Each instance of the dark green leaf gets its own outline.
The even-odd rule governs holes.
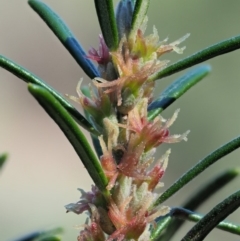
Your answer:
[[[0,156],[0,170],[1,170],[3,166],[7,159],[7,157],[8,157],[6,153],[2,154]]]
[[[56,236],[52,236],[50,237],[46,237],[36,240],[39,241],[61,241],[61,238]]]
[[[16,241],[43,241],[44,238],[52,238],[53,236],[54,235],[59,234],[63,232],[63,229],[61,228],[57,228],[53,229],[44,231],[39,231],[33,232],[16,239],[13,240]],[[56,240],[57,239],[53,239],[51,240],[54,241],[61,240],[59,238]]]
[[[145,17],[146,16],[150,1],[151,0],[136,0],[135,3],[132,19],[132,25],[129,37],[130,38],[134,39],[138,30],[143,22]]]
[[[204,216],[186,209],[182,208],[173,208],[171,211],[171,216],[173,217],[182,219],[194,222],[197,222],[203,219]],[[235,234],[240,235],[240,226],[236,224],[231,223],[226,221],[222,221],[215,227],[221,230]]]
[[[223,157],[240,147],[240,137],[238,137],[222,146],[210,154],[202,160],[197,163],[197,164],[184,174],[172,185],[157,199],[154,205],[155,206],[156,206],[162,203],[174,194],[188,183],[207,168]]]
[[[193,193],[182,206],[187,209],[194,210],[198,208],[198,207],[210,197],[220,190],[226,185],[234,179],[240,174],[240,170],[236,168],[232,169],[230,169],[213,178],[197,190],[196,193]]]
[[[68,27],[58,15],[49,7],[44,3],[38,0],[29,0],[28,2],[31,7],[32,7],[48,26],[69,52],[76,61],[81,67],[88,76],[92,79],[96,77],[99,77],[99,74],[97,70],[93,64],[86,56],[86,54],[84,50],[76,38],[69,29]]]
[[[215,177],[202,186],[202,188],[201,188],[191,195],[187,200],[182,206],[185,209],[191,210],[195,210],[201,205],[210,197],[220,190],[227,184],[239,175],[239,169],[233,168],[235,169],[230,169],[226,171],[225,171],[216,177]],[[181,227],[184,222],[184,219],[172,219],[167,228],[165,234],[161,237],[161,241],[166,241],[171,239],[179,228]],[[189,215],[191,216],[188,216],[188,220],[193,216]],[[232,227],[228,225],[227,227]],[[234,232],[236,229],[235,227]],[[195,220],[198,221],[200,220]]]
[[[240,191],[238,191],[233,194],[224,200],[216,206],[198,222],[184,237],[181,241],[190,241],[188,240],[195,241],[202,241],[218,224],[233,212],[240,206]]]
[[[33,241],[43,233],[41,232],[35,232],[28,234],[16,239],[13,240],[15,241]]]
[[[43,87],[48,90],[71,115],[78,123],[80,125],[87,130],[93,134],[97,135],[98,133],[94,129],[90,123],[86,120],[84,116],[82,116],[80,112],[79,112],[67,101],[55,90],[38,77],[29,71],[25,69],[21,66],[17,64],[3,56],[0,55],[0,66],[10,72],[24,81],[24,82],[29,83],[36,84]]]
[[[233,37],[211,46],[199,51],[192,55],[175,63],[171,65],[159,72],[155,74],[152,78],[152,80],[156,80],[173,74],[190,67],[203,62],[207,60],[218,56],[224,54],[231,52],[240,48],[240,34],[239,36]]]
[[[107,194],[106,188],[105,188],[108,182],[98,159],[95,155],[85,136],[81,131],[73,119],[57,100],[52,96],[50,92],[42,87],[32,84],[28,85],[29,90],[39,103],[52,118],[60,128],[68,139],[72,145],[91,177],[96,185],[103,194]]]
[[[151,241],[158,241],[171,240],[172,235],[169,236],[169,232],[174,232],[174,233],[178,230],[170,229],[166,229],[166,227],[169,227],[169,223],[171,226],[171,221],[180,220],[186,220],[194,222],[197,222],[203,219],[204,216],[184,208],[174,207],[176,208],[172,208],[169,214],[162,217],[156,219],[157,227],[152,231],[151,236]],[[215,227],[221,230],[235,234],[240,235],[240,226],[226,221],[222,221]],[[162,232],[164,234],[161,236]]]
[[[101,29],[106,44],[110,50],[114,50],[117,49],[119,40],[118,39],[118,33],[116,21],[114,12],[113,1],[111,0],[94,0],[97,14]]]
[[[180,97],[188,90],[193,86],[195,85],[207,75],[209,74],[211,69],[210,66],[206,65],[207,66],[201,66],[194,69],[186,74],[182,76],[167,87],[160,95],[157,99],[152,102],[148,107],[148,116],[149,120],[152,120],[158,115],[165,109]]]

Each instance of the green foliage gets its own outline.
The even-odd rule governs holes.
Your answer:
[[[170,187],[156,200],[155,205],[156,206],[164,202],[178,191],[193,179],[199,175],[201,173],[207,168],[223,157],[227,155],[240,147],[240,137],[238,137],[220,147],[216,150],[200,161],[197,164],[184,174]]]
[[[240,48],[240,36],[236,36],[228,39],[215,44],[197,52],[190,56],[177,62],[170,65],[169,66],[152,77],[152,80],[162,79],[160,78],[166,77],[183,70],[210,59],[236,50]]]
[[[100,134],[109,135],[113,139],[120,125],[112,118],[114,124],[108,126],[106,133],[99,133],[91,123],[91,115],[85,111],[85,117],[79,112],[55,90],[38,77],[26,69],[3,56],[0,56],[0,66],[29,84],[27,89],[59,127],[67,138],[81,160],[93,181],[105,199],[106,203],[111,203],[113,193],[108,186],[110,182],[101,165],[100,158],[103,152],[103,145],[100,146],[98,137]],[[156,229],[151,229],[151,241],[168,241],[183,223],[177,219],[182,219],[197,222],[182,240],[201,241],[216,227],[235,234],[240,235],[240,226],[223,220],[240,206],[240,190],[234,193],[214,207],[205,217],[192,211],[199,206],[239,174],[239,169],[231,169],[221,174],[206,184],[194,194],[188,198],[181,208],[172,208],[169,213],[156,219],[157,225]],[[140,28],[146,19],[146,14],[150,1],[138,0],[121,0],[115,17],[113,4],[112,0],[95,0],[95,6],[99,22],[106,45],[112,51],[116,50],[119,46],[121,36],[129,35],[130,45],[135,43],[137,32],[139,39],[137,44],[147,53],[147,45],[141,35]],[[44,21],[85,72],[91,79],[102,76],[94,65],[87,57],[84,49],[60,17],[44,3],[38,0],[29,0],[29,4]],[[211,68],[206,64],[195,68],[172,83],[154,100],[149,104],[147,117],[149,121],[153,121],[165,109],[210,73]],[[149,65],[149,76],[142,79],[148,82],[144,87],[156,80],[170,75],[220,55],[225,54],[240,48],[240,36],[236,36],[215,44],[156,72],[151,69],[153,65]],[[210,166],[222,158],[240,147],[240,137],[237,137],[211,153],[179,178],[175,183],[159,196],[151,208],[155,209]],[[18,239],[16,241],[57,241],[61,239],[56,235],[62,230],[56,229],[51,231],[35,232]],[[132,81],[128,88],[120,90],[120,95],[128,97],[126,107],[133,106],[135,100],[129,91],[141,86]],[[97,157],[78,125],[90,132],[93,140]],[[116,105],[113,109],[117,112],[117,119],[124,119],[126,109],[120,111]],[[6,161],[7,155],[3,153],[0,157],[0,170]],[[117,150],[114,154],[117,160],[124,154],[120,153],[124,147]],[[98,78],[95,84],[105,89],[104,83]],[[167,45],[170,50],[182,50],[176,46]],[[101,100],[107,97],[102,93],[98,93]],[[131,6],[132,10],[125,14],[127,6]],[[121,21],[122,16],[126,16],[126,21]],[[135,237],[134,230],[129,237]],[[94,208],[90,205],[90,209],[94,214]],[[127,137],[121,134],[122,141]],[[108,85],[114,86],[115,80]],[[113,143],[108,140],[108,146]],[[134,74],[142,80],[140,75]],[[123,124],[120,128],[127,128]],[[85,95],[90,97],[90,92]],[[120,83],[116,86],[120,89]],[[115,173],[119,171],[117,166]],[[153,64],[157,63],[154,58]],[[99,103],[95,102],[97,108]],[[125,58],[130,57],[124,54]]]
[[[212,230],[216,226],[223,220],[233,212],[240,206],[240,191],[237,191],[221,202],[217,205],[199,221],[186,235],[182,240],[183,241],[190,241],[188,240],[196,241],[200,241],[204,239]]]
[[[6,153],[4,154],[0,154],[0,171],[3,167],[3,166],[5,163],[7,159],[7,154]]]
[[[173,208],[170,214],[163,218],[160,218],[157,222],[157,226],[154,230],[152,234],[153,239],[158,239],[160,236],[160,240],[163,241],[171,240],[171,239],[179,228],[181,227],[185,220],[189,220],[195,222],[197,222],[202,219],[203,216],[188,210],[196,210],[200,206],[204,204],[210,197],[214,195],[217,191],[222,190],[222,188],[236,178],[239,174],[239,169],[235,168],[234,169],[230,169],[213,178],[208,182],[203,184],[195,193],[191,194],[186,198],[186,202],[182,204],[182,209],[177,208]],[[224,223],[219,224],[218,228],[223,229],[223,230],[237,234],[240,234],[240,230],[238,225],[234,225],[225,221]],[[165,235],[161,235],[163,230],[165,230]]]
[[[184,94],[184,93],[196,84],[210,73],[211,69],[210,67],[206,65],[207,66],[201,66],[194,69],[181,77],[175,81],[170,85],[161,93],[157,99],[152,102],[148,107],[148,120],[152,120],[156,117],[165,109]]]
[[[163,217],[158,220],[157,218],[157,227],[153,230],[151,240],[154,241],[160,240],[159,241],[171,240],[171,237],[176,233],[177,229],[172,229],[177,226],[172,225],[172,223],[182,222],[186,220],[194,222],[198,222],[202,220],[204,216],[200,214],[191,211],[187,209],[181,208],[175,207],[177,208],[172,208],[170,213],[164,217]],[[240,225],[233,224],[229,222],[225,221],[221,221],[223,222],[219,222],[216,228],[233,234],[240,235]],[[167,228],[171,225],[171,230]],[[172,234],[168,233],[172,231],[173,232]],[[191,240],[193,239],[188,239]]]
[[[115,17],[113,4],[112,0],[94,0],[95,4],[95,6],[99,22],[102,32],[104,38],[107,45],[110,50],[115,50],[118,46],[119,41],[118,36],[117,26]]]
[[[63,45],[69,52],[84,71],[90,78],[95,78],[93,77],[99,76],[99,74],[97,70],[91,61],[87,58],[86,59],[86,54],[84,50],[81,45],[76,38],[69,29],[68,27],[63,21],[51,8],[41,1],[37,0],[29,0],[28,2],[31,7],[32,7],[34,11],[36,11],[43,20],[53,32]]]
[[[63,229],[61,228],[56,228],[54,229],[41,231],[37,231],[32,233],[27,234],[14,240],[15,241],[61,241],[61,238],[57,236],[62,233],[63,233]]]
[[[13,74],[25,82],[35,84],[43,87],[49,91],[61,104],[77,122],[79,124],[84,128],[90,132],[94,134],[98,133],[92,128],[91,124],[87,121],[85,117],[81,115],[81,113],[74,108],[70,103],[63,98],[61,94],[60,94],[55,90],[38,77],[32,73],[21,66],[15,63],[9,59],[5,57],[0,55],[0,66]]]
[[[140,27],[144,20],[147,13],[148,8],[150,3],[150,0],[136,0],[135,2],[133,14],[132,21],[132,27],[130,33],[130,38],[134,36]]]
[[[53,119],[63,132],[70,142],[89,173],[89,174],[98,188],[106,195],[108,193],[106,190],[107,180],[98,159],[97,159],[85,136],[79,128],[72,118],[65,109],[51,94],[48,90],[44,88],[37,85],[29,84],[28,88],[30,92],[36,99],[39,103],[45,110],[52,119]]]

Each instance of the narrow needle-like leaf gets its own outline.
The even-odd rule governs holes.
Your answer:
[[[195,241],[201,241],[223,220],[233,212],[240,206],[240,191],[237,191],[224,200],[216,206],[198,222],[184,237],[181,241],[190,241],[188,240]],[[238,230],[239,232],[239,228],[238,226]]]
[[[149,6],[150,0],[136,0],[135,3],[132,20],[132,25],[129,37],[130,39],[134,39],[138,30],[143,22],[146,16],[147,11]]]
[[[95,184],[103,194],[108,195],[108,193],[106,190],[106,186],[108,182],[98,159],[95,155],[89,144],[87,139],[73,119],[57,100],[53,97],[49,91],[42,87],[33,84],[29,84],[28,87],[30,92],[36,99],[39,103],[51,117],[56,123],[63,132],[70,142],[84,165],[92,179]]]
[[[53,229],[45,231],[38,231],[30,233],[16,239],[13,240],[16,241],[38,241],[49,238],[56,238],[51,235],[54,235],[59,234],[63,232],[63,229],[61,228],[56,228],[54,229]],[[52,240],[56,240],[57,239],[53,239]],[[58,240],[60,240],[59,237]],[[51,239],[49,240],[50,241]]]
[[[41,232],[32,232],[34,233],[27,234],[21,237],[14,239],[14,241],[33,241],[43,233]]]
[[[182,206],[185,209],[191,210],[195,210],[201,205],[210,197],[215,194],[218,190],[220,190],[227,184],[239,175],[240,170],[237,168],[233,168],[235,169],[230,169],[226,171],[225,171],[216,177],[215,177],[202,186],[196,193],[192,194]],[[171,221],[166,229],[164,234],[161,238],[161,241],[166,241],[171,239],[179,228],[181,227],[184,222],[185,217],[182,219],[171,219]],[[161,222],[160,224],[156,224],[158,229],[158,225],[162,226]],[[238,229],[237,229],[239,233],[240,235],[240,230]],[[188,219],[189,221],[189,218],[193,216],[189,216]],[[232,230],[235,232],[236,229]],[[228,225],[230,229],[231,225],[230,226]]]
[[[157,227],[153,230],[151,238],[152,241],[158,241],[156,240],[162,241],[167,240],[171,240],[172,234],[170,237],[168,234],[170,231],[175,233],[178,230],[172,230],[166,229],[172,221],[178,220],[183,221],[181,220],[186,220],[194,222],[197,222],[203,219],[204,216],[200,214],[196,213],[185,208],[173,207],[175,208],[172,208],[169,214],[163,217],[161,217],[155,220],[157,224]],[[229,221],[222,221],[215,227],[217,228],[224,231],[229,232],[233,234],[240,235],[240,226],[236,224],[228,222]],[[160,236],[163,231],[164,231],[164,235]]]
[[[5,153],[3,154],[1,154],[0,157],[0,170],[1,170],[3,166],[7,159],[7,154]]]
[[[110,50],[114,50],[117,49],[119,40],[118,39],[118,33],[116,21],[115,17],[113,4],[113,0],[94,0],[97,14],[100,25],[104,39],[106,43],[106,44]]]
[[[197,208],[210,197],[216,193],[217,191],[222,190],[222,188],[237,177],[239,176],[240,172],[239,168],[234,168],[223,172],[216,177],[213,178],[196,191],[196,193],[193,193],[182,206],[187,209],[194,210]]]
[[[190,221],[195,222],[197,222],[203,219],[204,215],[199,214],[183,208],[173,208],[170,213],[171,213],[171,216],[174,217]],[[229,233],[240,235],[240,226],[236,224],[228,222],[229,221],[222,221],[215,227],[217,228],[224,231],[231,232]]]
[[[68,27],[58,15],[48,6],[44,3],[39,0],[29,0],[28,2],[29,4],[33,9],[39,15],[65,47],[87,75],[92,79],[96,77],[99,77],[99,74],[96,68],[93,64],[86,56],[86,54],[84,50],[81,45],[76,38],[69,29]]]
[[[148,120],[152,120],[175,101],[180,97],[188,90],[193,86],[195,85],[207,75],[209,74],[211,70],[210,66],[206,65],[205,66],[201,66],[194,69],[182,76],[171,84],[160,94],[158,98],[151,103],[148,107]]]
[[[207,168],[223,157],[240,147],[240,137],[238,137],[222,146],[197,163],[197,164],[184,174],[159,197],[154,204],[154,206],[156,206],[162,203],[166,200],[173,195],[184,186]]]
[[[38,77],[32,73],[21,66],[17,64],[3,56],[0,55],[0,66],[10,72],[14,75],[18,77],[25,82],[28,83],[36,84],[43,87],[49,91],[59,102],[72,116],[78,123],[80,125],[87,130],[93,134],[96,135],[98,134],[94,129],[91,124],[87,121],[85,117],[67,101],[55,90]]]
[[[49,237],[39,238],[33,241],[61,241],[61,238],[56,236],[51,236]]]
[[[239,36],[233,37],[211,46],[199,51],[192,55],[175,63],[174,63],[161,71],[155,74],[152,78],[152,80],[156,80],[173,74],[200,63],[201,63],[207,60],[218,56],[224,54],[231,52],[240,48],[240,34]]]

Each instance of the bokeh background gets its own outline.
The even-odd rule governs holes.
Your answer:
[[[64,227],[65,231],[63,240],[76,240],[79,230],[75,227],[84,223],[85,215],[65,214],[64,205],[73,202],[78,201],[80,194],[77,190],[78,186],[89,191],[92,182],[73,149],[59,129],[27,91],[26,84],[3,69],[0,69],[0,152],[9,152],[9,159],[0,176],[0,230],[1,240],[11,240],[16,237],[35,230],[58,226]],[[240,113],[239,109],[240,97],[240,51],[236,51],[206,62],[212,66],[212,73],[199,84],[182,97],[163,113],[164,118],[170,117],[175,109],[181,108],[179,117],[172,129],[172,133],[182,133],[190,129],[189,142],[171,145],[172,151],[167,172],[164,178],[166,188],[198,161],[218,147],[240,134]],[[0,53],[20,64],[39,76],[60,92],[75,95],[76,84],[82,76],[87,84],[89,80],[72,58],[40,18],[29,7],[26,0],[0,0]],[[156,0],[151,2],[149,13],[148,33],[152,32],[152,26],[156,25],[161,39],[169,37],[170,41],[174,41],[189,32],[192,36],[182,44],[188,47],[182,55],[173,54],[165,55],[164,59],[176,60],[187,56],[205,47],[240,33],[239,19],[240,1],[203,0],[199,1],[185,0]],[[85,49],[98,46],[98,35],[100,31],[95,12],[93,0],[45,0],[66,22],[81,42]],[[226,169],[240,165],[240,151],[236,151],[215,164],[169,200],[166,204],[172,206],[178,206],[194,191],[216,174]],[[207,212],[222,199],[239,189],[240,179],[237,179],[203,205],[198,211],[202,213]],[[206,240],[226,239],[233,240],[238,238],[219,231],[214,231]],[[158,81],[157,94],[175,79],[185,72]],[[193,225],[189,222],[180,233],[176,236],[175,241],[181,239],[185,231]],[[240,223],[239,216],[239,210],[227,219]],[[168,146],[163,144],[158,153],[159,157]]]

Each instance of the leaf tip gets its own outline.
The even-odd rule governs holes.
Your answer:
[[[234,168],[233,168],[228,171],[229,175],[233,176],[234,177],[238,176],[240,173],[240,167],[236,167]]]

